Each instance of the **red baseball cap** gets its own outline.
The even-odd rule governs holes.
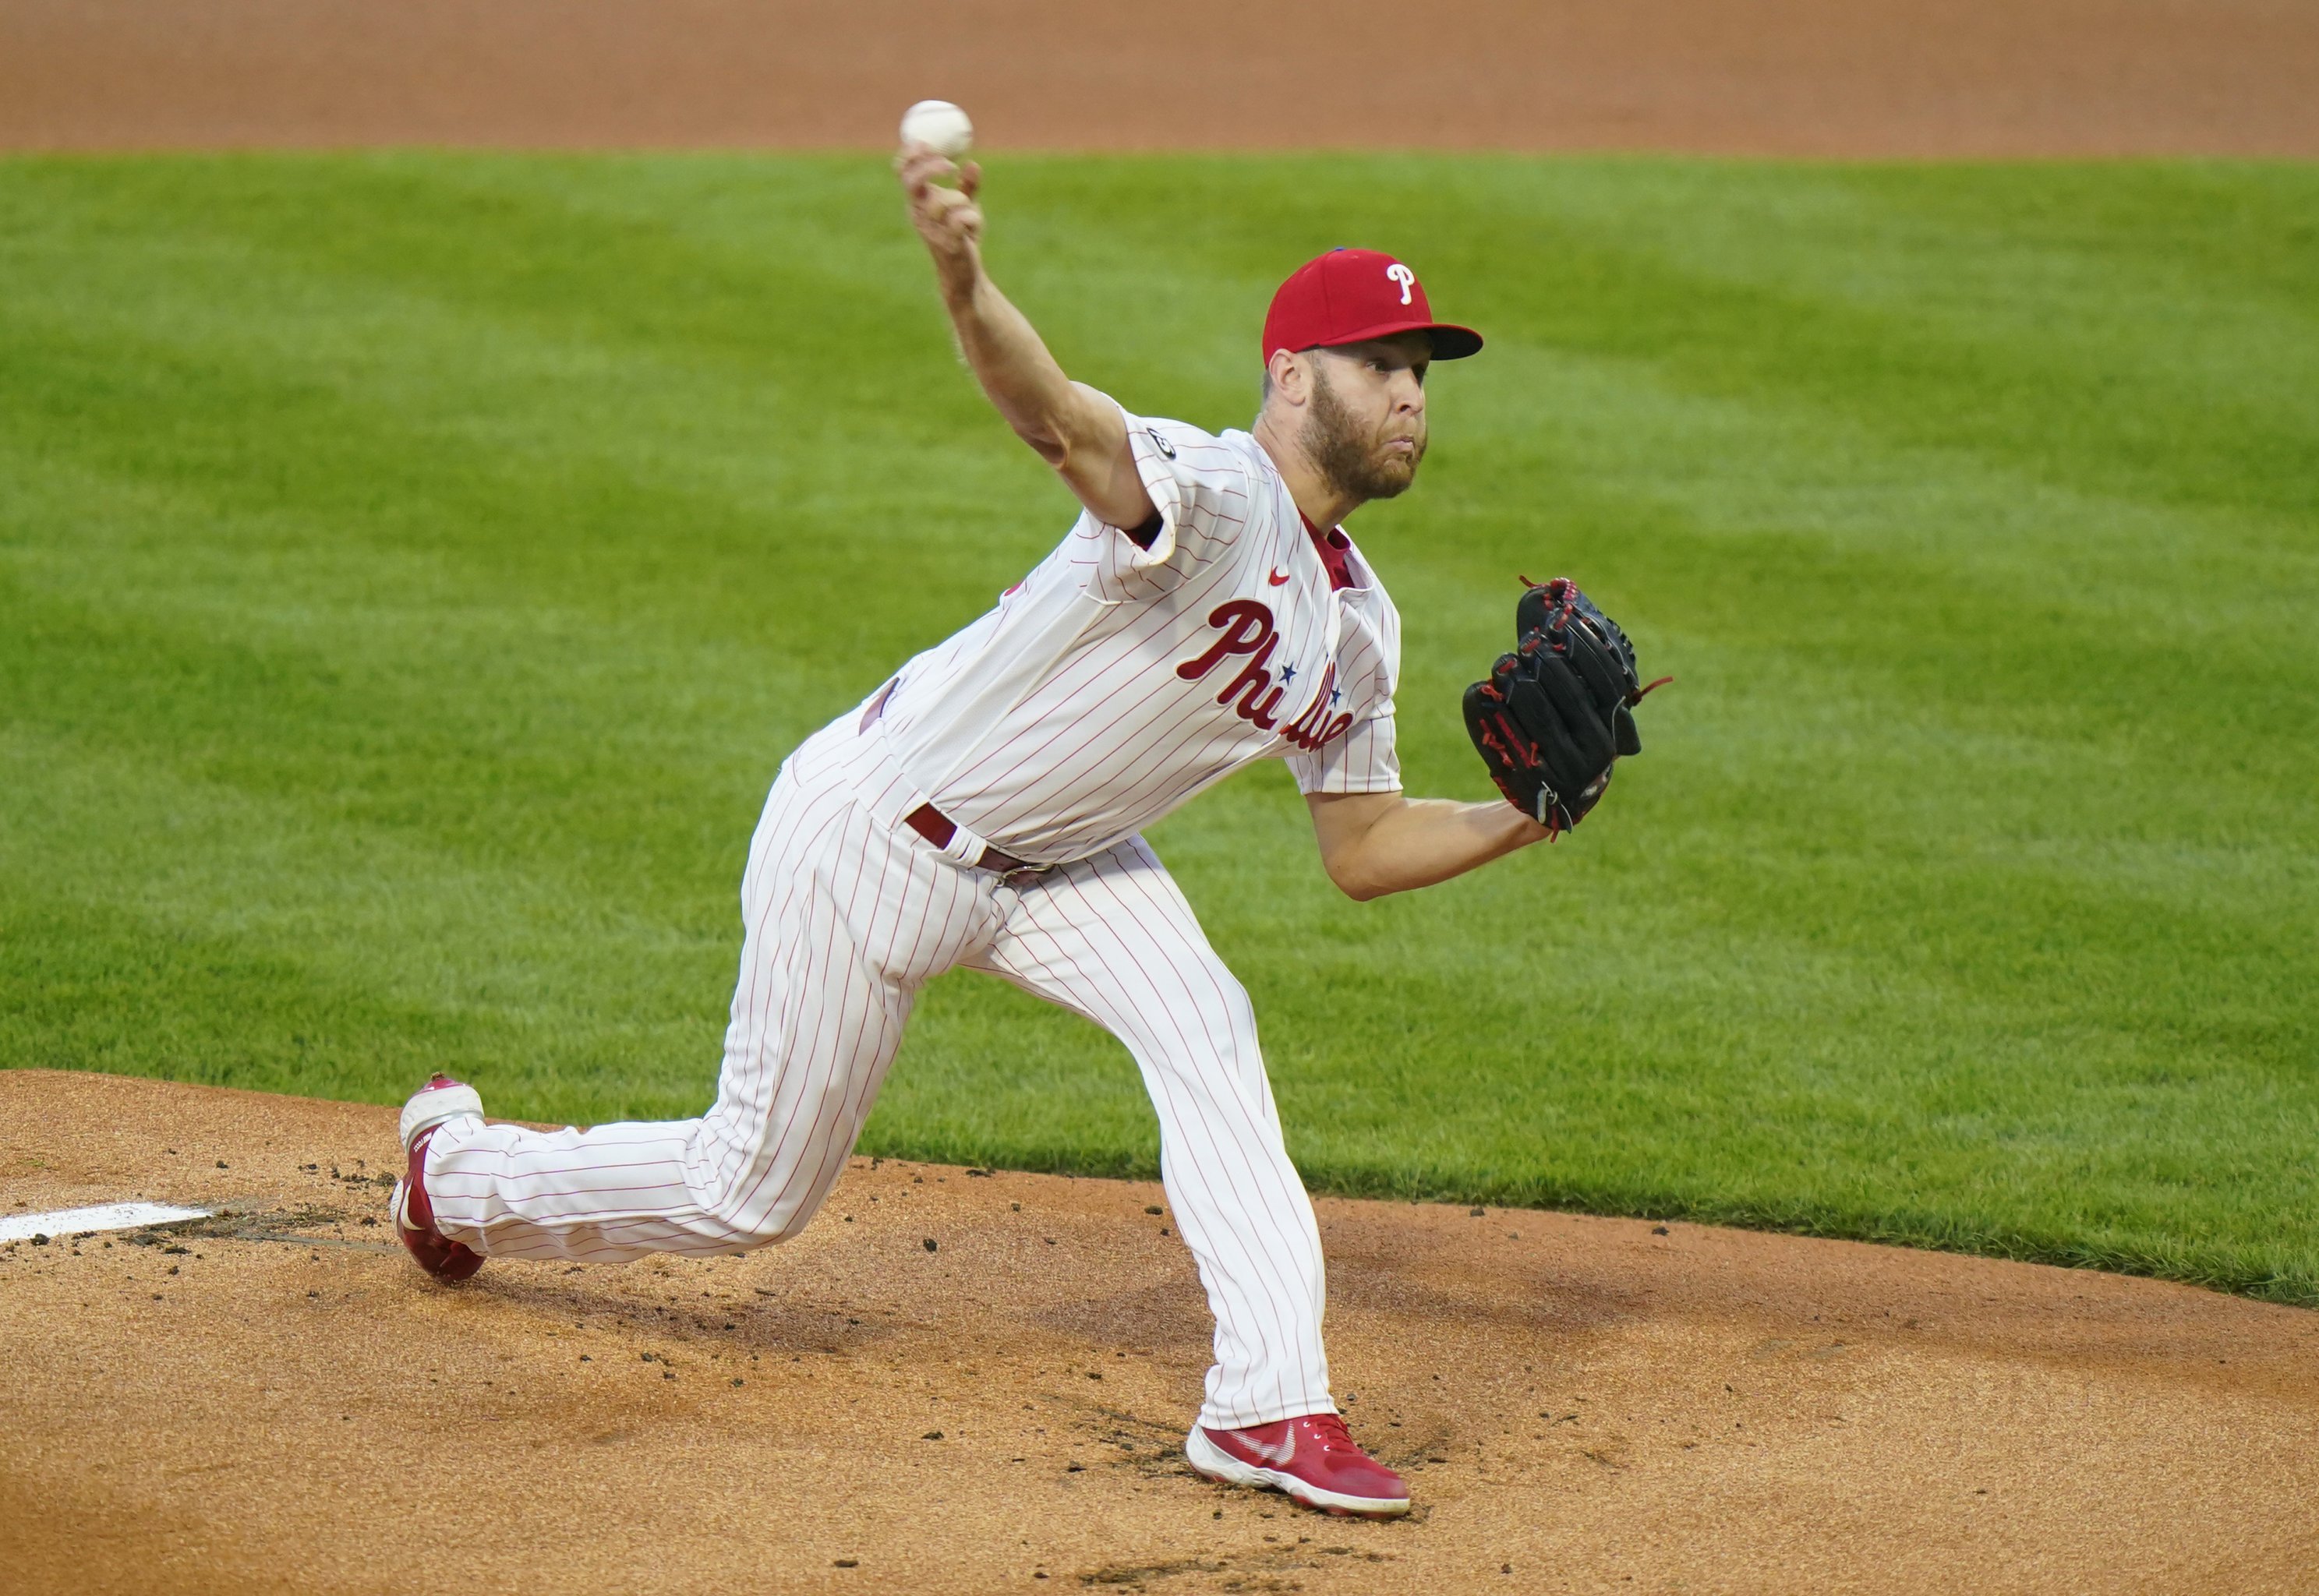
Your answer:
[[[1428,300],[1412,270],[1394,257],[1374,250],[1340,248],[1311,259],[1289,275],[1274,295],[1264,326],[1262,355],[1266,362],[1276,350],[1294,352],[1360,342],[1414,329],[1430,334],[1436,360],[1471,356],[1484,347],[1481,336],[1468,328],[1433,320]]]

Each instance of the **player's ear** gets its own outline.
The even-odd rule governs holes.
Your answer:
[[[1309,363],[1312,356],[1292,353],[1284,349],[1272,352],[1267,365],[1267,398],[1276,397],[1293,407],[1301,407],[1308,401],[1311,390]]]

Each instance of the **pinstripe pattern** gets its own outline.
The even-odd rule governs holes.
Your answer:
[[[1178,1230],[1196,1259],[1218,1327],[1201,1422],[1228,1429],[1333,1409],[1321,1335],[1325,1276],[1313,1212],[1284,1144],[1246,993],[1208,944],[1187,903],[1141,837],[1041,876],[1007,879],[959,864],[898,823],[923,797],[903,778],[879,733],[849,714],[808,741],[785,766],[766,803],[744,879],[744,942],[716,1104],[702,1119],[546,1132],[459,1120],[435,1132],[424,1171],[438,1231],[489,1257],[615,1262],[665,1251],[712,1256],[780,1241],[809,1221],[844,1167],[892,1059],[917,989],[936,973],[961,965],[997,974],[1108,1029],[1131,1049],[1160,1115],[1164,1178]]]
[[[780,1240],[812,1217],[845,1161],[894,1054],[918,987],[988,941],[997,926],[996,877],[963,869],[876,812],[900,802],[874,737],[860,737],[842,720],[799,749],[775,783],[753,839],[742,893],[746,930],[716,1103],[703,1119],[540,1133],[511,1126],[455,1123],[436,1132],[425,1172],[438,1229],[491,1256],[617,1261],[663,1250],[714,1255]]]
[[[1183,423],[1128,417],[1128,436],[1141,476],[1162,519],[1149,550],[1085,515],[1060,546],[982,618],[903,666],[883,716],[897,759],[946,816],[1019,858],[1047,863],[1085,858],[1138,834],[1223,776],[1257,758],[1286,757],[1304,791],[1369,792],[1400,789],[1392,708],[1400,648],[1398,613],[1355,547],[1349,559],[1359,585],[1336,591],[1284,481],[1254,437],[1235,430],[1216,437]],[[1209,647],[1216,607],[1234,600],[1260,604],[1276,619],[1279,639],[1265,667],[1281,693],[1277,717],[1260,725],[1219,698],[1241,662],[1195,681],[1178,677],[1175,667]],[[1341,717],[1353,728],[1308,753],[1287,733]]]
[[[1201,1423],[1227,1429],[1333,1409],[1322,1338],[1325,1271],[1312,1205],[1286,1150],[1246,992],[1210,947],[1188,904],[1147,843],[1140,836],[1008,891],[1002,928],[988,951],[968,961],[1104,1026],[1130,1048],[1160,1117],[1162,1177],[1178,1228],[1197,1262],[1217,1326]]]
[[[1202,1424],[1229,1429],[1332,1410],[1322,1334],[1325,1273],[1312,1209],[1285,1146],[1247,995],[1217,957],[1140,830],[1232,771],[1261,757],[1286,758],[1304,791],[1397,790],[1393,698],[1399,661],[1398,615],[1356,548],[1348,552],[1353,586],[1335,587],[1279,474],[1250,437],[1129,418],[1129,438],[1162,524],[1148,549],[1087,518],[988,614],[907,666],[880,696],[880,715],[849,714],[808,741],[782,766],[753,841],[742,891],[745,933],[716,1103],[701,1119],[545,1133],[458,1120],[435,1132],[423,1172],[439,1231],[490,1257],[618,1261],[657,1251],[723,1254],[780,1240],[812,1218],[852,1151],[925,980],[961,964],[996,974],[1106,1027],[1132,1052],[1160,1117],[1163,1178],[1217,1321]],[[1054,870],[1004,879],[972,867],[986,841]],[[958,827],[938,850],[901,822],[930,800]]]

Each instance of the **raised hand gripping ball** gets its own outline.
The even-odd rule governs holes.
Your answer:
[[[902,119],[899,132],[903,143],[925,143],[946,158],[956,160],[971,148],[973,126],[967,115],[958,105],[943,100],[924,100],[910,106]]]

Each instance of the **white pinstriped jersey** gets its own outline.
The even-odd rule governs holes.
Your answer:
[[[1400,656],[1398,612],[1355,548],[1347,561],[1356,585],[1336,590],[1281,474],[1251,435],[1233,429],[1218,437],[1178,421],[1126,417],[1134,462],[1162,522],[1148,550],[1086,512],[1060,546],[978,621],[904,665],[880,714],[893,756],[912,783],[953,821],[1008,852],[1040,864],[1087,858],[1136,834],[1233,771],[1262,757],[1286,758],[1303,792],[1361,793],[1400,789],[1393,708]]]

